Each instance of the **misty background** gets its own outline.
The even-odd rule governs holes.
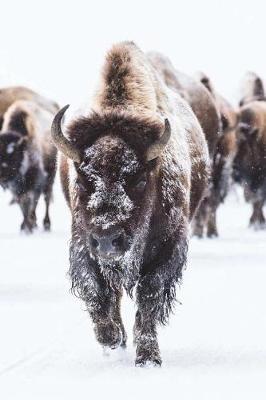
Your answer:
[[[169,0],[159,1],[127,1],[117,0],[107,1],[99,0],[94,2],[82,0],[68,1],[46,1],[38,2],[31,0],[17,1],[2,2],[0,30],[1,43],[0,50],[0,86],[23,84],[56,100],[62,105],[66,103],[76,104],[88,98],[97,81],[105,52],[113,43],[125,40],[134,40],[144,51],[155,50],[165,53],[172,61],[177,69],[193,75],[197,70],[203,70],[209,75],[218,91],[234,103],[238,101],[240,81],[247,70],[254,70],[264,78],[266,72],[265,43],[265,24],[266,2],[257,0],[250,2],[238,0],[232,1],[205,0],[199,1],[173,1]]]

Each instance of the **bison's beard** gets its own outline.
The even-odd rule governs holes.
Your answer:
[[[97,260],[100,267],[101,272],[104,278],[113,289],[119,289],[124,288],[131,297],[132,295],[132,291],[135,285],[139,278],[140,267],[143,262],[143,255],[145,244],[145,233],[142,228],[141,231],[134,235],[134,240],[128,251],[124,252],[126,253],[118,259],[111,260],[99,259]]]
[[[89,292],[92,291],[92,286],[97,285],[97,282],[103,278],[109,286],[115,289],[120,289],[123,287],[130,296],[132,296],[133,289],[139,279],[140,269],[143,262],[143,257],[149,231],[152,208],[152,204],[145,208],[145,215],[139,218],[140,224],[135,228],[129,248],[119,259],[107,260],[91,257],[90,253],[82,234],[78,229],[80,220],[76,213],[72,227],[72,237],[70,247],[70,275],[72,282],[72,291],[81,299],[85,300]]]
[[[98,262],[102,273],[105,279],[109,284],[112,287],[117,289],[123,287],[130,296],[132,296],[132,291],[139,278],[140,268],[143,263],[143,257],[150,226],[151,208],[150,206],[146,211],[146,213],[144,217],[140,219],[140,224],[136,228],[129,248],[118,260],[110,261],[98,259]]]

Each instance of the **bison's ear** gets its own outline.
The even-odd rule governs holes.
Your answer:
[[[158,158],[165,148],[170,138],[171,134],[171,127],[169,122],[168,119],[165,119],[164,129],[162,135],[155,142],[150,145],[147,151],[146,155],[146,159],[147,161],[151,161]]]

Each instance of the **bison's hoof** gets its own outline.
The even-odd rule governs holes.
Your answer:
[[[21,232],[25,233],[26,234],[31,234],[33,231],[33,226],[32,226],[28,224],[25,224],[24,221],[21,225]]]
[[[196,237],[200,239],[203,238],[204,235],[203,228],[196,226],[193,231],[192,234],[192,236]]]
[[[48,232],[49,231],[51,230],[51,226],[50,222],[44,221],[43,226],[44,226],[44,230]]]
[[[207,233],[207,237],[210,238],[214,238],[218,237],[218,232],[214,230],[215,231],[208,231]]]
[[[264,221],[257,221],[253,222],[250,222],[249,227],[254,230],[257,231],[261,230],[265,230],[266,228],[266,222]]]
[[[152,356],[153,355],[149,356],[141,355],[137,357],[135,361],[135,365],[138,367],[149,367],[147,366],[160,367],[162,363],[162,361],[160,355]]]
[[[108,348],[114,349],[120,346],[123,342],[121,331],[118,326],[114,323],[110,322],[111,323],[103,324],[97,324],[94,329],[96,336],[97,339],[100,344],[105,347],[110,347]]]
[[[157,343],[152,345],[152,347],[150,343],[148,345],[140,346],[137,347],[137,354],[135,362],[135,365],[139,367],[150,366],[161,366],[162,362],[158,345]]]

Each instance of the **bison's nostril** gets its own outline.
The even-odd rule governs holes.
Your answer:
[[[123,243],[123,236],[120,234],[119,236],[112,240],[112,245],[117,248],[122,247]]]

